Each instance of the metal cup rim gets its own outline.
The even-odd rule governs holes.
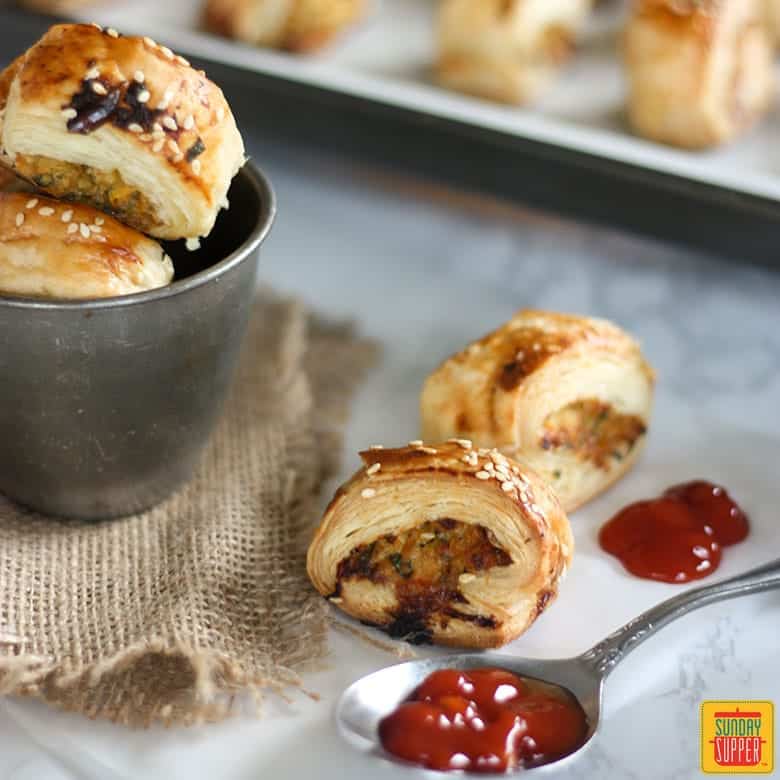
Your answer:
[[[14,296],[0,295],[0,306],[22,309],[56,311],[91,311],[144,304],[166,299],[186,293],[216,280],[228,271],[251,257],[267,236],[275,220],[277,208],[275,193],[266,175],[250,161],[247,161],[237,175],[245,177],[257,194],[260,205],[256,223],[247,239],[236,249],[226,257],[203,270],[186,278],[157,289],[120,296],[94,299],[74,300],[44,300]]]

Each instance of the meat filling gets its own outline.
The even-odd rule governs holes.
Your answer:
[[[495,627],[495,620],[489,616],[468,615],[459,611],[455,605],[466,602],[460,591],[461,575],[475,575],[495,567],[508,566],[513,562],[508,553],[495,544],[486,528],[448,518],[424,523],[403,533],[386,535],[369,544],[359,546],[340,562],[337,573],[339,588],[346,579],[365,579],[378,584],[388,584],[394,587],[398,603],[394,622],[387,628],[392,635],[419,642],[429,640],[431,626],[438,624],[444,627],[451,618],[455,617],[489,627]]]
[[[56,198],[87,204],[110,214],[142,231],[147,231],[159,225],[153,206],[141,192],[125,183],[118,171],[104,171],[89,166],[60,161],[43,156],[30,156],[19,154],[15,162],[15,168],[19,175],[32,182]]]
[[[573,450],[581,459],[590,461],[599,468],[607,469],[611,462],[623,460],[631,451],[637,442],[646,432],[646,426],[638,416],[619,413],[610,405],[594,399],[589,399],[575,402],[548,416],[545,422],[541,445],[545,450],[563,448]]]

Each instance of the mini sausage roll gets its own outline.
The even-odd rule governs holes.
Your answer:
[[[460,441],[427,447],[416,442],[399,449],[373,449],[360,453],[365,465],[337,493],[326,512],[308,552],[308,573],[316,589],[351,616],[385,629],[396,638],[471,648],[498,647],[524,633],[555,597],[561,580],[571,560],[574,545],[568,520],[553,493],[538,476],[495,451],[473,449],[470,442]]]
[[[536,311],[521,311],[503,326],[444,362],[426,381],[420,398],[423,437],[436,440],[456,436],[473,439],[479,446],[496,448],[528,465],[552,485],[566,511],[573,511],[627,472],[636,461],[644,442],[652,405],[654,377],[636,342],[616,326],[601,320]]]
[[[443,0],[439,13],[439,54],[437,68],[438,81],[445,87],[501,102],[520,104],[533,100],[553,78],[572,53],[576,39],[591,9],[592,0]]]
[[[625,56],[629,87],[628,114],[630,122],[637,133],[651,140],[692,149],[711,147],[733,139],[767,110],[774,88],[772,49],[759,0],[638,0],[627,27],[625,38]]]
[[[173,278],[173,264],[158,243],[96,210],[84,205],[70,204],[28,193],[0,193],[0,294],[53,299],[85,299],[118,296],[166,286]]]
[[[0,107],[4,108],[0,130],[0,144],[5,161],[15,172],[55,197],[94,206],[147,234],[166,239],[195,238],[210,233],[220,207],[224,206],[230,182],[245,160],[243,142],[221,90],[182,58],[147,38],[125,37],[92,25],[57,25],[0,76]]]
[[[313,51],[327,44],[347,27],[364,15],[367,0],[208,0],[205,9],[205,24],[207,28],[218,34],[253,44],[299,52]]]

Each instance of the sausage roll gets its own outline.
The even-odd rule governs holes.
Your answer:
[[[173,264],[158,243],[89,206],[65,203],[28,193],[0,193],[0,294],[55,299],[79,299],[111,297],[144,291],[167,285],[173,279]]]
[[[422,435],[435,440],[456,436],[473,439],[479,446],[496,448],[530,466],[551,484],[567,512],[577,508],[623,475],[636,461],[644,442],[652,404],[654,376],[635,341],[617,327],[603,320],[534,311],[521,311],[503,326],[444,362],[425,382],[421,398]]]
[[[352,24],[362,16],[367,5],[366,0],[207,0],[205,12],[205,24],[207,28],[219,34],[254,44],[300,52],[313,51],[327,44],[346,27]]]
[[[692,149],[711,147],[733,139],[769,107],[774,88],[772,48],[758,0],[638,0],[627,27],[625,39],[625,58],[629,85],[628,114],[631,125],[640,135],[659,142]]]
[[[224,205],[231,180],[244,162],[244,147],[233,117],[220,89],[182,58],[148,38],[124,37],[92,25],[57,25],[0,76],[2,117],[0,145],[5,163],[46,192],[58,198],[87,203],[152,236],[169,239],[196,238],[210,233],[220,207]]]
[[[427,447],[418,441],[399,449],[373,449],[360,453],[365,465],[338,492],[328,508],[308,552],[308,574],[318,591],[351,616],[384,629],[396,638],[471,648],[498,647],[524,633],[555,597],[571,559],[574,545],[568,520],[553,493],[538,476],[495,451],[473,449],[470,442],[463,440]]]
[[[533,99],[543,90],[572,52],[574,44],[592,5],[592,0],[443,0],[439,13],[439,54],[437,68],[438,81],[445,87],[502,102],[521,104]]]

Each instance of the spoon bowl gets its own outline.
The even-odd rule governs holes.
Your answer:
[[[700,607],[729,598],[780,588],[780,559],[722,582],[685,591],[642,614],[578,657],[567,659],[527,659],[493,653],[470,653],[438,656],[397,664],[368,675],[356,681],[342,694],[336,709],[337,726],[342,737],[355,749],[380,759],[410,768],[421,777],[441,777],[441,772],[405,762],[384,751],[379,739],[379,722],[393,711],[433,672],[442,669],[472,669],[488,667],[501,668],[520,676],[534,678],[563,687],[576,697],[586,716],[588,727],[584,740],[575,751],[557,760],[531,768],[537,773],[559,768],[576,760],[591,743],[599,728],[605,679],[611,671],[630,651],[670,622]],[[486,776],[459,772],[462,777]]]

